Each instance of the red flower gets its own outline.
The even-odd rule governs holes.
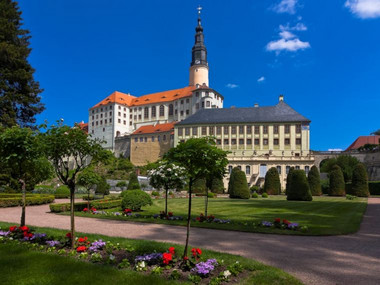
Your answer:
[[[28,231],[24,231],[23,234],[24,237],[29,238],[33,237],[33,234],[31,233],[26,232]]]
[[[128,208],[123,211],[126,213],[132,213],[132,210]]]
[[[172,254],[170,253],[163,253],[163,263],[167,265],[171,262],[169,261],[172,261]]]
[[[10,232],[13,232],[17,230],[17,226],[11,226],[9,229]]]
[[[92,211],[97,211],[96,208],[92,207],[91,210]]]
[[[77,252],[83,252],[87,250],[86,246],[81,246],[77,247]]]
[[[201,249],[197,248],[196,251],[198,255],[201,255],[202,253]]]
[[[84,208],[83,211],[83,212],[87,212],[88,210],[88,208]]]
[[[28,232],[29,230],[30,229],[26,226],[23,226],[19,228],[21,231],[25,231]]]
[[[186,255],[183,259],[185,261],[187,261],[189,259]]]
[[[173,216],[173,212],[168,212],[168,216],[171,217]]]
[[[87,242],[88,238],[87,237],[81,238],[81,236],[78,240],[79,243],[82,243]]]
[[[281,221],[281,219],[280,218],[276,218],[275,221],[275,223],[280,223]]]
[[[285,219],[284,218],[283,223],[287,225],[291,223],[287,220]]]
[[[200,217],[197,217],[196,220],[199,221],[200,221]]]
[[[72,237],[71,232],[68,232],[66,235],[67,238],[71,239]]]
[[[199,258],[202,253],[201,249],[199,248],[192,248],[191,250],[193,257]]]
[[[173,256],[175,253],[175,248],[174,247],[171,247],[170,246],[169,251]]]

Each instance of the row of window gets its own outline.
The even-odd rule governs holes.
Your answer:
[[[251,173],[251,167],[250,165],[246,165],[245,168],[245,173],[246,175],[250,175]],[[309,166],[305,166],[303,170],[304,170],[306,174],[307,176],[310,170],[310,168]],[[277,170],[280,175],[282,174],[282,166],[278,165],[277,167],[276,165]],[[286,166],[285,169],[285,173],[288,174],[290,170],[291,167],[290,166]],[[231,174],[233,167],[234,166],[230,165],[229,164],[228,169],[229,174]],[[302,168],[299,166],[295,166],[296,171],[297,170],[299,170]],[[238,165],[237,168],[238,168],[241,170],[242,170],[242,166]],[[265,165],[264,165],[265,167],[267,166]]]
[[[92,114],[99,113],[99,112],[103,112],[103,107],[95,109],[92,110]],[[111,107],[113,106],[105,106],[104,109],[105,111],[114,109]],[[126,108],[124,108],[124,111],[126,111]],[[121,109],[120,105],[119,108],[120,109]]]
[[[255,145],[260,145],[260,140],[259,138],[253,139],[255,140],[249,139],[228,139],[228,138],[223,140],[223,144],[226,145],[236,145],[238,141],[240,146],[245,144],[248,145],[252,145],[252,141],[254,144]],[[277,138],[273,139],[273,145],[279,145],[279,140],[280,139]],[[285,138],[284,140],[284,144],[286,145],[290,145],[290,138]],[[300,138],[296,138],[296,145],[301,145],[302,143],[302,139]],[[269,139],[265,138],[263,140],[263,145],[269,145]],[[217,145],[221,145],[222,144],[222,140],[221,139],[217,139],[216,142]]]
[[[144,142],[144,143],[148,142],[148,137],[135,137],[134,140],[134,142]],[[151,136],[151,142],[155,142],[157,138],[158,143],[159,142],[161,141],[161,136],[159,135],[157,136]],[[167,136],[165,135],[162,136],[162,141],[166,141],[167,140]],[[173,137],[171,134],[170,139],[173,139]]]
[[[258,125],[253,126],[247,125],[247,126],[242,125],[238,126],[232,125],[234,126],[211,126],[209,127],[205,126],[201,127],[201,135],[207,135],[207,130],[209,135],[219,135],[223,134],[228,135],[230,130],[232,134],[245,134],[244,130],[246,126],[246,135],[247,134],[260,134],[260,126]],[[179,126],[178,131],[178,135],[182,137],[184,131],[186,135],[190,135],[190,130],[192,130],[192,135],[198,135],[198,127],[191,127],[193,128],[187,127],[184,128]],[[284,133],[289,135],[291,125],[286,124],[288,125],[284,125]],[[265,125],[262,126],[263,134],[269,134],[269,126]],[[279,134],[279,125],[273,125],[273,134]],[[300,124],[296,125],[296,133],[301,133],[302,128]]]

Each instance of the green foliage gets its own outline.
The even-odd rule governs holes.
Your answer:
[[[100,179],[97,184],[96,187],[95,193],[99,195],[108,195],[110,194],[109,189],[110,191],[110,186],[107,182],[106,178],[103,176],[101,176]]]
[[[77,185],[82,186],[89,192],[96,187],[96,185],[100,182],[101,176],[96,173],[92,167],[89,167],[80,172],[77,177]]]
[[[343,174],[340,167],[336,165],[332,167],[332,169],[329,174],[329,195],[332,196],[345,196],[345,183]]]
[[[151,194],[152,196],[159,197],[160,195],[158,191],[152,191]]]
[[[214,193],[210,192],[209,191],[207,195],[209,199],[210,198],[215,198],[217,195]]]
[[[68,186],[64,185],[60,185],[62,186],[57,187],[56,191],[55,189],[55,194],[60,195],[64,195],[68,197],[69,197],[70,193],[70,188],[69,190]]]
[[[128,160],[130,159],[124,158],[120,158],[118,159],[117,160],[117,170],[119,170],[129,172],[133,170],[134,169],[134,165]]]
[[[346,196],[347,201],[348,200],[354,200],[358,197],[353,195],[347,194]]]
[[[378,130],[371,133],[371,135],[380,135],[380,129],[378,129]]]
[[[286,186],[285,194],[287,195],[289,188],[290,190],[292,179],[292,174],[295,169],[294,167],[290,167],[289,171],[287,175]]]
[[[58,204],[50,204],[49,207],[51,212],[56,213],[65,212],[70,211],[71,207],[70,208],[70,203],[62,203]],[[87,202],[78,202],[74,204],[74,211],[83,211],[83,209],[87,207]]]
[[[291,176],[291,182],[289,188],[287,192],[287,200],[306,201],[312,201],[312,197],[308,182],[304,171],[302,170],[293,170]]]
[[[236,176],[236,173],[240,171],[240,169],[236,167],[234,167],[231,172],[230,175],[228,186],[228,193],[231,194],[233,185],[234,185],[234,180]]]
[[[224,185],[223,178],[216,178],[216,177],[212,179],[211,193],[212,192],[217,194],[221,194],[224,193],[225,189]]]
[[[322,193],[324,194],[328,194],[329,192],[329,179],[321,179],[321,185]]]
[[[276,167],[271,167],[267,172],[265,178],[264,188],[263,191],[271,195],[277,195],[281,193],[281,184],[279,175]]]
[[[259,198],[259,197],[258,193],[254,192],[252,195],[252,198]]]
[[[252,185],[250,188],[250,192],[252,193],[257,192],[255,193],[260,193],[260,187],[256,185]]]
[[[250,193],[245,173],[237,168],[236,167],[237,171],[232,171],[230,178],[233,182],[231,183],[229,192],[230,194],[230,198],[247,199],[251,198],[250,197]]]
[[[130,174],[128,186],[127,190],[141,189],[140,186],[137,175],[135,175],[137,174],[133,172]]]
[[[123,191],[121,194],[122,198],[122,202],[121,205],[123,210],[127,209],[128,208],[133,210],[134,211],[140,211],[142,206],[152,205],[152,200],[150,196],[148,194],[141,190],[126,190],[128,191]]]
[[[118,199],[119,200],[114,200],[105,199],[101,200],[95,200],[90,203],[91,207],[93,207],[97,209],[98,210],[103,209],[107,209],[114,208],[122,206],[121,205],[122,200]]]
[[[194,193],[200,193],[204,194],[206,191],[206,179],[202,178],[198,178],[200,179],[196,179],[193,184],[192,191]]]
[[[262,194],[262,198],[268,198],[269,197],[267,193],[265,192],[263,193]]]
[[[53,195],[44,195],[34,194],[32,195],[27,195],[26,198],[26,204],[27,206],[34,205],[38,205],[52,203],[55,199]],[[0,208],[5,207],[21,206],[22,204],[22,199],[21,194],[15,194],[18,196],[14,196],[8,197],[1,194],[0,195]]]
[[[376,181],[372,181],[370,182],[369,183],[369,190],[371,195],[380,195],[380,183],[379,181],[375,182]]]
[[[352,179],[352,191],[351,189],[352,195],[354,195],[360,197],[367,197],[370,195],[368,185],[368,179],[367,172],[365,167],[363,163],[358,163],[355,167],[353,172]]]
[[[333,169],[334,165],[338,165],[341,169],[342,172],[344,176],[344,179],[346,183],[351,181],[352,179],[353,170],[358,163],[360,163],[358,159],[349,155],[341,155],[337,158],[335,158],[327,159],[321,162],[321,172],[330,173]]]
[[[122,188],[123,187],[127,187],[127,183],[124,181],[119,181],[118,183],[117,181],[116,187],[118,187]]]
[[[320,174],[318,169],[315,165],[313,166],[312,166],[308,175],[308,181],[312,196],[321,196],[322,194],[322,189],[321,185]]]
[[[33,75],[35,71],[29,63],[28,58],[31,51],[29,47],[30,41],[30,33],[27,29],[22,29],[22,18],[16,1],[1,1],[0,4],[0,63],[0,125],[7,127],[18,125],[25,127],[34,124],[36,120],[34,116],[44,111],[44,106],[41,102],[41,98],[39,95],[42,91],[39,86],[39,82],[35,81]]]

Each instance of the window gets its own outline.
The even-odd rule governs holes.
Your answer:
[[[119,137],[120,135],[120,131],[117,131],[116,133],[116,137]]]
[[[103,128],[103,132],[105,132],[105,128]]]
[[[210,107],[210,101],[206,101],[206,107]]]
[[[104,116],[107,117],[107,112],[106,113],[105,111]]]
[[[147,137],[144,137],[144,141],[146,144],[147,140]]]
[[[136,136],[134,140],[136,142],[138,142],[138,138]]]
[[[92,110],[92,114],[94,114],[94,110]]]
[[[205,104],[203,100],[202,104],[202,108],[204,108]]]
[[[160,142],[160,135],[157,136],[157,141]]]
[[[290,145],[290,139],[289,138],[285,138],[284,142],[285,144],[286,145]]]
[[[189,115],[189,110],[186,110],[186,115]]]
[[[301,138],[296,138],[296,145],[301,145]]]
[[[100,118],[103,118],[103,114],[100,114]]]
[[[239,126],[239,134],[244,134],[244,126]]]
[[[110,110],[109,115],[112,116],[112,111],[111,112]]]
[[[152,106],[151,109],[151,116],[152,118],[156,117],[156,106]]]
[[[132,121],[131,122],[130,120],[129,125],[132,126]]]
[[[126,125],[126,121],[124,119],[123,124]]]
[[[301,125],[296,125],[296,133],[301,133]]]
[[[263,139],[263,145],[268,145],[268,139]]]
[[[130,114],[130,118],[132,121],[132,114]]]
[[[227,135],[229,134],[229,127],[228,126],[224,126],[224,134]]]
[[[197,132],[198,128],[197,127],[193,127],[192,130],[192,135],[197,135]]]
[[[239,139],[239,145],[244,145],[244,139]]]
[[[189,99],[186,99],[186,103],[189,103]]]
[[[274,134],[278,134],[279,132],[279,127],[280,126],[276,125],[274,127]]]
[[[170,104],[169,107],[169,116],[173,116],[174,111],[174,107],[173,104]]]
[[[94,120],[94,116],[92,116],[92,120]]]
[[[236,126],[231,126],[231,134],[236,134]]]
[[[140,142],[143,142],[143,137],[140,137]]]
[[[175,111],[175,115],[177,115],[178,114],[178,110],[176,109]]]
[[[178,128],[178,135],[181,136],[183,135],[183,128]]]
[[[139,121],[140,120],[142,119],[142,115],[140,113],[138,116]]]
[[[290,166],[286,166],[286,174],[289,174],[290,168]]]
[[[252,139],[247,139],[247,145],[251,145],[252,143]]]
[[[163,135],[163,141],[166,141],[166,135]]]
[[[281,175],[282,168],[280,167],[282,166],[277,166],[276,169],[277,167],[277,172]]]
[[[264,134],[268,134],[268,126],[263,126],[263,132]]]
[[[164,113],[165,109],[164,111],[164,106],[162,105],[160,105],[159,110],[159,116],[164,116],[165,115]]]
[[[118,119],[118,123],[121,123],[121,119]]]
[[[126,111],[126,108],[124,106],[124,111]]]
[[[134,120],[137,120],[137,115],[134,115]]]
[[[217,139],[216,142],[217,145],[221,145],[221,139]]]
[[[274,139],[274,142],[273,140],[274,145],[279,145],[279,139]]]
[[[96,115],[96,119],[100,118],[98,117],[100,116]]]
[[[94,130],[92,130],[92,134],[94,134]]]
[[[94,122],[92,122],[92,126],[94,126]]]
[[[150,108],[146,107],[144,109],[144,118],[149,118],[149,109]]]
[[[310,170],[309,166],[305,166],[305,172],[307,176]]]
[[[241,170],[241,166],[239,165],[236,167],[240,170]]]
[[[126,114],[124,112],[123,117],[126,118]]]
[[[228,167],[228,171],[230,175],[231,173],[233,168],[230,164]]]
[[[96,126],[98,126],[98,121],[96,121]]]
[[[199,92],[196,92],[196,96],[198,99],[199,95]]]
[[[202,135],[207,135],[207,127],[203,126],[202,129]]]
[[[196,103],[196,110],[199,110],[200,106],[199,107],[199,103]]]
[[[246,168],[245,172],[248,176],[251,172],[251,170],[250,166],[247,165]]]
[[[121,116],[121,112],[118,112],[118,116]]]
[[[103,108],[101,108],[100,111],[103,112]]]
[[[185,130],[185,135],[188,136],[190,135],[190,127],[186,127]]]
[[[180,104],[183,105],[184,103],[183,99],[182,101],[181,99]]]
[[[247,126],[246,128],[247,134],[251,134],[252,132],[252,127],[251,126]]]
[[[295,168],[296,170],[300,170],[300,166],[296,166]]]
[[[260,132],[260,126],[255,126],[254,132],[256,133],[254,134],[259,134]]]
[[[289,134],[290,132],[290,125],[285,125],[285,134]]]
[[[210,126],[212,127],[209,127],[209,135],[214,135],[214,126]]]
[[[112,119],[109,119],[109,123],[112,123]]]
[[[217,126],[216,129],[216,133],[217,135],[221,135],[222,130],[221,126]]]
[[[180,115],[183,116],[184,115],[184,111],[182,111],[184,110],[180,111]]]
[[[255,145],[259,145],[260,144],[260,140],[259,139],[255,139],[254,142]]]
[[[107,119],[105,119],[105,124],[107,124]]]
[[[231,139],[231,145],[236,145],[236,141],[237,143],[236,139]]]

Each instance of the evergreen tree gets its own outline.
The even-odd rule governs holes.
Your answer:
[[[42,91],[39,86],[39,83],[34,80],[33,76],[34,70],[29,63],[27,59],[31,51],[29,44],[30,35],[28,30],[22,29],[22,23],[21,12],[16,2],[9,0],[2,0],[0,3],[0,95],[0,125],[8,127],[13,126],[17,124],[21,126],[29,126],[35,123],[35,115],[41,113],[44,109],[44,105],[40,102],[41,98],[39,95]]]
[[[329,179],[330,183],[329,190],[329,195],[332,196],[343,196],[346,194],[345,191],[345,184],[344,177],[343,173],[341,169],[338,165],[336,165],[332,167],[332,169],[329,174]]]
[[[369,194],[368,181],[368,176],[365,167],[362,163],[358,163],[360,164],[357,164],[353,171],[352,182],[352,194],[359,197],[368,197],[370,193]]]
[[[139,190],[141,189],[140,186],[138,179],[138,178],[135,172],[132,172],[129,177],[129,181],[128,185],[127,190]]]
[[[312,197],[308,182],[304,171],[302,170],[293,170],[291,176],[291,183],[287,192],[287,200],[309,201],[312,201]]]
[[[322,191],[320,178],[320,174],[318,169],[314,164],[311,169],[308,175],[308,181],[311,192],[313,196],[320,196],[322,195]]]
[[[206,179],[202,178],[200,178],[195,180],[192,187],[193,187],[193,193],[200,193],[202,194],[206,192]]]
[[[234,167],[231,172],[230,175],[230,177],[228,185],[228,193],[231,194],[232,184],[233,186],[234,181],[233,181],[236,175],[235,174],[239,171],[241,170],[237,167]]]
[[[287,195],[288,191],[290,188],[292,176],[292,172],[295,170],[294,167],[290,167],[289,171],[287,175],[286,186],[285,194]]]
[[[279,195],[281,192],[281,184],[279,174],[277,170],[277,168],[273,167],[267,171],[265,178],[265,180],[263,192],[264,192],[271,195]]]
[[[250,193],[245,173],[237,168],[237,171],[233,171],[231,174],[230,181],[232,180],[231,186],[229,190],[230,198],[249,199],[250,197]]]
[[[212,181],[212,183],[211,192],[219,194],[224,193],[225,187],[224,188],[224,183],[222,178],[214,178]]]

